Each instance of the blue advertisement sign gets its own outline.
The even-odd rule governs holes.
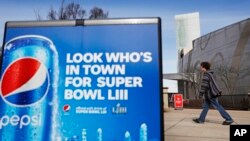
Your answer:
[[[163,140],[162,104],[161,47],[160,18],[150,18],[148,19],[125,19],[99,20],[95,21],[87,20],[80,24],[76,21],[56,22],[35,22],[32,24],[25,22],[10,22],[6,24],[3,50],[2,57],[0,91],[1,92],[0,105],[1,109],[0,114],[0,140],[13,141],[19,139],[30,141],[37,140],[41,140],[84,141],[159,141]]]

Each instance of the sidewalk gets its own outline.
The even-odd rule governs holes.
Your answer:
[[[198,117],[201,111],[201,109],[192,109],[174,110],[172,107],[168,112],[164,112],[164,123],[165,141],[229,141],[229,125],[221,125],[224,120],[216,110],[212,109],[210,109],[207,115],[206,120],[204,124],[198,124],[193,122],[192,119]],[[250,111],[227,110],[227,112],[231,115],[235,122],[235,123],[232,124],[246,124],[250,125]]]

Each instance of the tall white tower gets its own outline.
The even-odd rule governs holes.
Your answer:
[[[176,26],[176,42],[178,53],[178,71],[180,72],[184,72],[183,67],[186,68],[182,65],[187,63],[183,62],[182,57],[188,53],[193,48],[192,41],[197,38],[200,37],[200,26],[199,13],[197,12],[194,13],[190,13],[178,15],[175,16]]]

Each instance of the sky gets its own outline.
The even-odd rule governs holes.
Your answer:
[[[250,7],[249,9],[250,1],[248,0],[65,0],[66,3],[74,1],[75,2],[81,4],[82,8],[89,12],[89,10],[95,6],[102,8],[109,13],[109,18],[123,18],[146,17],[160,17],[162,21],[162,44],[163,66],[163,73],[177,73],[177,57],[176,38],[175,15],[197,12],[199,12],[200,20],[201,35],[204,35],[229,25],[245,19],[250,18]],[[36,13],[39,12],[43,19],[46,20],[47,13],[50,8],[58,9],[60,5],[61,0],[0,0],[0,47],[3,41],[4,27],[6,21],[15,21],[36,20]],[[177,81],[164,80],[163,85],[169,87],[169,92],[177,92]]]

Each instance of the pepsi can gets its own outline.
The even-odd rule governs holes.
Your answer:
[[[25,35],[23,36],[19,36],[12,39],[5,43],[3,50],[3,54],[1,71],[0,94],[1,95],[0,102],[0,141],[41,141],[56,140],[56,132],[57,96],[57,87],[59,71],[58,66],[58,54],[52,41],[46,37],[37,35]]]

